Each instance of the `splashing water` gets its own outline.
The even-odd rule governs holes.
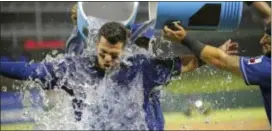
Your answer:
[[[86,65],[84,66],[80,65],[75,65],[76,70],[72,72],[68,71],[64,73],[59,71],[59,66],[54,66],[53,68],[56,76],[62,78],[62,80],[58,82],[58,86],[53,90],[40,90],[43,88],[50,86],[50,82],[53,78],[49,74],[46,78],[47,82],[44,84],[38,80],[31,80],[23,83],[20,88],[23,95],[21,97],[26,108],[24,111],[25,117],[33,118],[35,121],[35,130],[43,129],[48,130],[52,129],[61,130],[99,130],[103,129],[108,130],[121,129],[148,130],[145,120],[145,114],[142,107],[144,98],[143,88],[142,75],[139,73],[132,83],[124,87],[116,84],[111,78],[116,72],[112,72],[108,74],[101,80],[92,78],[90,74],[86,73],[84,70],[95,65]],[[95,42],[97,38],[97,34],[100,27],[108,21],[96,19],[89,17],[89,30],[88,39],[86,39],[87,47],[84,51],[82,57],[88,57],[93,60],[92,55],[96,55],[96,51]],[[130,67],[131,62],[126,59],[136,54],[140,54],[151,55],[146,51],[136,46],[129,41],[128,43],[121,61]],[[65,54],[60,54],[56,51],[54,51],[50,54],[48,54],[42,62],[63,63],[68,67],[72,62],[62,58],[71,57],[71,55]],[[71,102],[75,99],[74,98],[85,101],[84,102],[83,116],[80,122],[75,121],[74,109]],[[74,93],[74,97],[70,96],[59,87],[66,84],[68,89],[73,89]],[[38,93],[40,97],[33,100],[29,90],[32,89],[40,89]],[[34,109],[31,105],[41,105],[41,108]],[[78,61],[71,61],[75,63]]]
[[[6,86],[2,86],[1,89],[2,92],[6,92],[7,91],[7,87]]]
[[[95,79],[85,72],[86,68],[92,67],[95,65],[90,65],[82,66],[79,64],[75,66],[76,70],[69,73],[60,73],[58,66],[53,66],[57,77],[63,78],[63,81],[59,81],[59,87],[51,91],[39,90],[40,97],[34,100],[32,99],[28,90],[33,88],[38,89],[44,88],[44,85],[38,80],[25,81],[21,89],[23,93],[22,98],[26,107],[25,114],[28,117],[34,118],[36,123],[35,128],[36,129],[76,130],[112,130],[116,129],[120,130],[133,129],[144,130],[148,129],[145,120],[145,114],[142,109],[143,101],[142,76],[139,73],[136,78],[126,87],[122,87],[116,84],[110,77],[117,72],[111,72],[101,80]],[[150,57],[162,54],[163,50],[160,49],[161,43],[167,43],[170,47],[170,42],[159,36],[155,32],[155,36],[151,38],[149,49],[145,50],[136,46],[132,41],[128,41],[124,54],[121,59],[121,61],[130,67],[131,63],[128,58],[136,54],[144,54]],[[103,24],[107,22],[106,20],[98,19],[89,16],[89,31],[88,38],[84,41],[87,43],[87,47],[84,51],[82,57],[88,57],[93,58],[89,56],[96,55],[96,43],[98,31]],[[80,122],[76,122],[75,119],[74,110],[71,102],[75,98],[84,101],[85,107],[83,110],[83,116]],[[65,57],[71,57],[67,54],[56,54],[59,52],[53,51],[51,56],[48,54],[42,62],[50,62],[65,63],[68,67],[72,62],[62,59]],[[67,89],[73,89],[75,93],[74,98],[59,88],[65,84],[65,79],[68,83]],[[139,34],[135,34],[136,39],[142,33],[155,25],[149,23],[139,30]],[[31,108],[31,104],[38,104],[42,100],[42,108],[35,110]],[[49,75],[46,79],[49,81],[53,78]],[[158,48],[153,54],[152,48]],[[171,56],[173,51],[171,50],[167,57]],[[210,71],[210,76],[217,72]],[[231,75],[226,79],[231,81]],[[75,63],[78,61],[71,61]],[[184,127],[186,130],[188,127]]]
[[[136,87],[131,90],[127,90],[127,88],[121,87],[117,85],[112,80],[108,78],[110,76],[106,76],[97,86],[98,86],[97,90],[93,90],[89,89],[92,95],[88,95],[86,100],[87,102],[87,107],[85,111],[89,113],[83,118],[84,124],[84,128],[86,128],[94,130],[101,129],[102,126],[104,130],[114,129],[147,129],[145,123],[145,117],[144,112],[141,111],[142,106],[143,102],[142,88],[141,76],[135,78],[134,82],[127,86],[130,87]]]
[[[84,41],[87,43],[87,47],[84,51],[83,54],[83,56],[87,56],[92,55],[96,53],[96,43],[95,45],[97,38],[98,32],[99,30],[102,26],[104,24],[108,21],[106,20],[100,19],[93,17],[89,16],[88,19],[89,26],[88,28],[89,32],[86,40]]]
[[[155,20],[154,19],[143,23],[131,36],[130,39],[133,44],[136,40],[138,38],[145,32],[150,28],[154,28],[155,24]]]

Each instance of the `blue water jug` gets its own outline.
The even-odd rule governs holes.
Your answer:
[[[162,29],[164,25],[167,20],[176,20],[180,21],[183,26],[187,29],[196,30],[207,30],[228,31],[232,31],[236,29],[239,25],[241,20],[243,7],[243,2],[222,2],[217,2],[149,2],[149,19],[156,19],[155,25],[155,29],[158,30]]]

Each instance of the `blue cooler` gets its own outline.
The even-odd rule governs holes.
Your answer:
[[[162,29],[164,25],[167,20],[177,20],[181,22],[183,26],[187,29],[196,30],[207,30],[228,31],[232,31],[238,28],[241,20],[243,7],[243,2],[149,2],[149,19],[156,19],[155,29],[158,30]]]

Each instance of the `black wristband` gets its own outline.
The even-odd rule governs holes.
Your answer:
[[[205,46],[205,44],[204,44],[199,41],[198,41],[191,39],[187,34],[181,43],[187,47],[195,54],[197,58],[201,58],[200,57],[201,52]]]

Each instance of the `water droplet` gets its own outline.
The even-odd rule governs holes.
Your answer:
[[[29,63],[30,64],[32,64],[36,61],[33,60],[32,59]]]
[[[181,125],[181,129],[186,130],[188,130],[188,125]]]
[[[232,102],[235,102],[236,100],[236,98],[232,98]]]
[[[7,87],[6,86],[2,86],[1,89],[2,92],[6,92],[7,91]]]
[[[28,115],[28,111],[24,111],[23,115],[26,116]]]
[[[224,97],[220,97],[221,101],[222,100],[226,99]]]
[[[52,53],[52,55],[57,55],[58,51],[59,50],[53,50]]]
[[[205,124],[209,124],[211,121],[211,117],[209,116],[205,118]]]
[[[245,53],[246,51],[246,49],[244,48],[240,50],[242,51],[240,52]]]

